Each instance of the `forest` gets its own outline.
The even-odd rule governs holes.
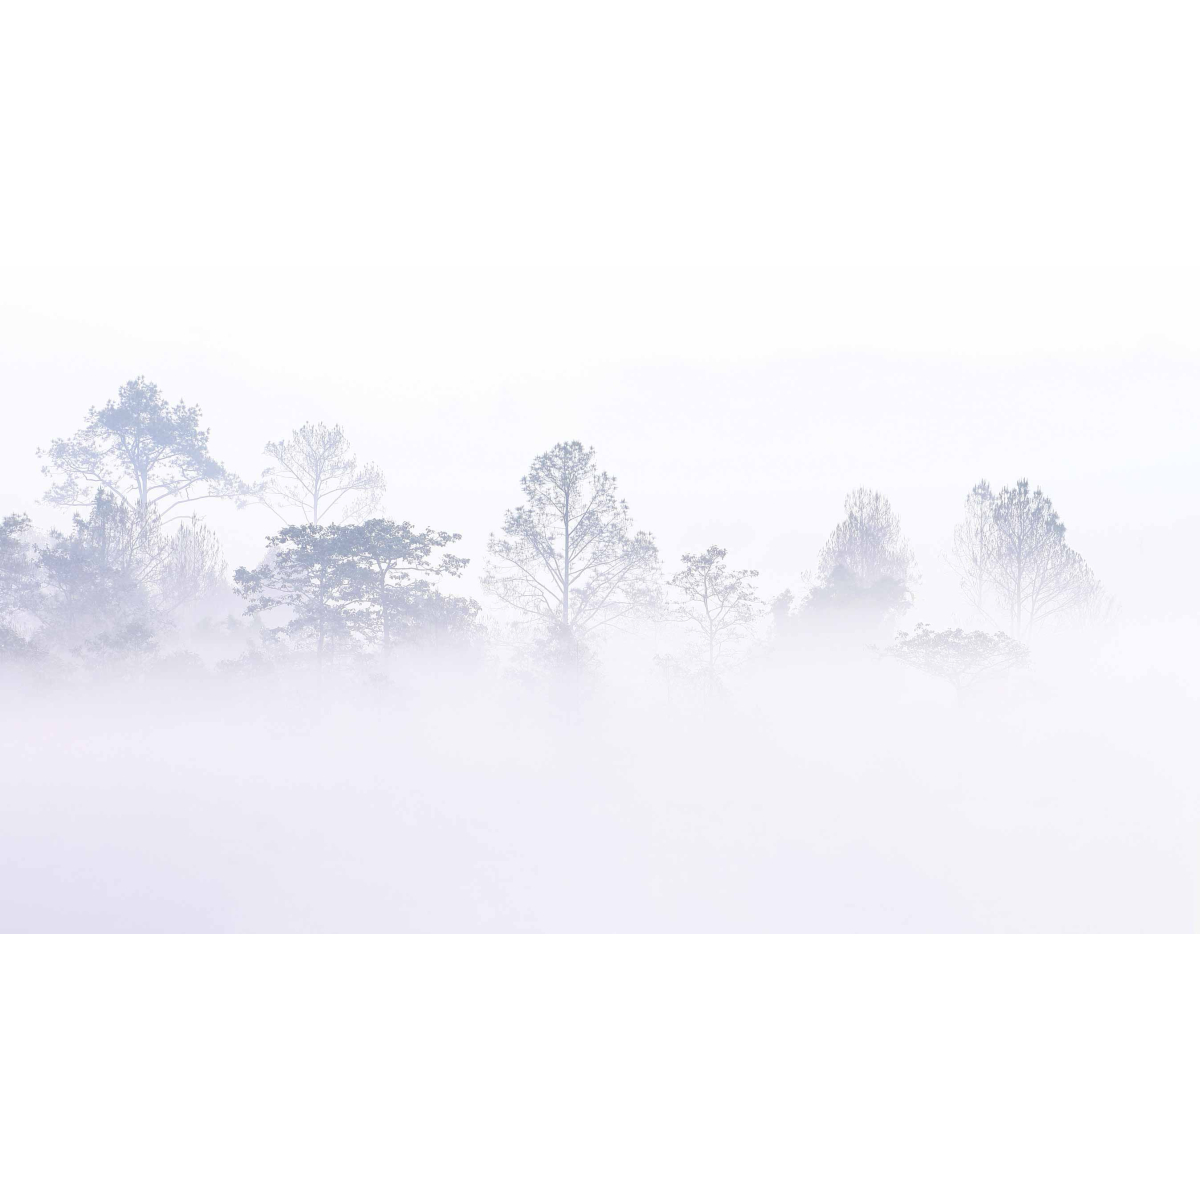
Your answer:
[[[1028,480],[970,486],[959,514],[947,514],[946,554],[977,619],[975,628],[900,628],[920,586],[919,566],[888,497],[865,486],[854,487],[815,564],[795,563],[796,589],[763,597],[753,563],[735,563],[721,545],[699,546],[668,564],[592,448],[579,441],[563,441],[533,456],[478,565],[455,552],[461,535],[385,516],[387,480],[379,465],[361,460],[341,426],[307,422],[264,447],[265,466],[257,476],[236,474],[217,459],[199,406],[170,402],[156,384],[139,376],[120,387],[116,398],[89,409],[79,429],[37,450],[47,482],[45,500],[63,511],[62,526],[39,530],[20,512],[0,524],[0,652],[7,670],[52,681],[105,672],[124,678],[171,669],[233,678],[245,672],[302,669],[383,682],[395,671],[436,671],[449,660],[534,686],[550,681],[563,703],[605,670],[603,650],[618,633],[654,632],[642,665],[662,678],[665,697],[716,698],[734,672],[773,653],[874,653],[945,682],[962,699],[1022,667],[1056,628],[1103,623],[1114,615],[1114,600],[1074,548],[1051,498]],[[279,523],[257,562],[230,567],[204,514],[210,505],[263,506]],[[473,578],[482,600],[455,589]]]

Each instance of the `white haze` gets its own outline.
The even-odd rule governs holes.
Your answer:
[[[982,476],[999,486],[1026,476],[1050,493],[1077,548],[1121,605],[1110,627],[1039,634],[1030,669],[971,699],[859,647],[847,655],[761,643],[716,700],[667,695],[651,660],[670,640],[660,628],[607,639],[594,684],[575,705],[510,676],[503,646],[476,660],[400,657],[385,680],[365,668],[322,678],[302,664],[261,675],[170,665],[133,679],[81,674],[64,681],[1,680],[0,926],[9,930],[457,930],[1172,931],[1194,929],[1200,888],[1200,825],[1192,743],[1200,714],[1197,290],[1166,272],[457,272],[144,272],[10,275],[2,297],[0,511],[27,510],[41,528],[70,519],[43,506],[35,448],[78,428],[87,410],[139,373],[203,411],[215,457],[247,477],[262,469],[261,445],[307,420],[341,421],[355,446],[389,475],[388,515],[462,533],[468,575],[447,589],[477,596],[487,545],[532,458],[558,440],[580,438],[618,478],[637,525],[655,531],[669,572],[682,553],[721,543],[735,566],[759,568],[762,594],[802,590],[847,491],[862,484],[887,493],[920,560],[915,606],[898,624],[977,625],[945,560],[966,491]],[[257,564],[272,524],[264,512],[207,504],[231,566]],[[493,607],[488,620],[499,644],[505,619]]]

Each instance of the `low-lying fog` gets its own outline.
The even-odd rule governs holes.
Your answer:
[[[601,683],[567,700],[538,683],[498,682],[485,666],[405,661],[391,677],[320,679],[305,670],[236,682],[198,673],[3,695],[4,806],[0,811],[0,922],[6,930],[412,930],[1179,931],[1194,928],[1200,851],[1194,756],[1198,703],[1194,625],[1124,627],[1061,650],[1005,686],[959,701],[949,686],[868,654],[834,663],[799,648],[774,653],[734,674],[725,695],[673,694],[653,675],[625,690]]]
[[[32,274],[0,280],[0,394],[8,403],[0,455],[0,927],[11,930],[1046,930],[1189,930],[1197,925],[1200,842],[1194,744],[1200,716],[1197,289],[1190,278],[1098,272],[492,271],[333,270]]]

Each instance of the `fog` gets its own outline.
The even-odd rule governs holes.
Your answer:
[[[1200,357],[1179,317],[1195,301],[1178,279],[1147,273],[1135,304],[1129,275],[959,273],[955,290],[915,273],[649,272],[636,276],[584,271],[388,275],[383,271],[245,272],[234,287],[203,272],[10,280],[2,299],[0,515],[29,514],[5,545],[0,675],[0,928],[10,931],[1132,931],[1194,930],[1200,895],[1200,825],[1192,744],[1200,713],[1196,466]],[[215,473],[141,501],[81,460],[89,409],[152,413],[198,404]],[[356,470],[374,463],[386,487],[352,486],[318,522],[286,515],[270,474],[319,426],[341,426]],[[564,603],[553,525],[539,526],[567,480],[589,498]],[[1016,509],[1043,537],[1037,586],[1011,580]],[[972,576],[964,502],[984,478],[986,563]],[[694,595],[723,597],[725,622],[705,625]]]

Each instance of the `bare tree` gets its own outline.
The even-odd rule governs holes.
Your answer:
[[[719,662],[729,654],[736,643],[748,637],[763,608],[753,581],[759,573],[754,570],[730,570],[725,564],[726,550],[714,545],[700,554],[682,555],[683,569],[669,580],[669,584],[681,597],[670,606],[675,616],[694,625],[704,648],[709,683],[715,681]]]
[[[184,504],[207,498],[236,498],[245,493],[245,486],[208,453],[208,431],[200,427],[201,409],[179,403],[170,407],[156,385],[139,376],[120,387],[118,400],[89,410],[87,424],[69,439],[54,439],[48,451],[37,451],[44,460],[43,473],[56,481],[44,497],[50,503],[76,507],[91,507],[98,490],[144,516],[153,510],[162,518]]]
[[[594,631],[655,607],[659,598],[659,556],[651,534],[633,530],[626,503],[617,497],[615,478],[595,468],[595,452],[576,441],[560,444],[536,458],[521,484],[527,503],[504,514],[503,537],[491,536],[488,544],[491,557],[483,582],[486,589],[510,606],[540,623],[552,637],[573,645]]]
[[[260,501],[286,523],[319,525],[335,514],[340,523],[352,523],[368,516],[378,510],[387,481],[375,464],[359,465],[341,426],[307,423],[292,432],[290,439],[267,443],[263,452],[275,462],[263,470],[257,493]]]
[[[993,509],[994,553],[990,575],[991,583],[1009,621],[1011,636],[1027,640],[1037,626],[1056,616],[1069,613],[1089,589],[1089,571],[1083,559],[1066,544],[1064,526],[1050,500],[1040,489],[1031,490],[1027,480],[1019,480],[1015,487],[1005,487],[998,495]]]
[[[952,562],[959,574],[962,587],[977,610],[986,615],[985,600],[995,554],[995,533],[993,521],[995,498],[987,481],[982,480],[972,488],[964,503],[964,520],[954,529]]]
[[[1012,637],[1028,641],[1036,628],[1054,619],[1085,620],[1109,612],[1112,603],[1082,557],[1067,544],[1065,527],[1048,496],[1040,489],[1033,489],[1025,478],[993,495],[985,483],[978,484],[967,498],[965,520],[955,530],[953,559],[963,586],[977,608],[986,614],[993,603]]]

